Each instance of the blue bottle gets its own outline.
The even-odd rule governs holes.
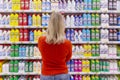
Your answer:
[[[120,41],[120,29],[117,33],[118,41]]]
[[[117,19],[117,25],[120,26],[120,15]]]
[[[23,47],[19,46],[19,57],[22,57],[22,48]]]
[[[30,14],[28,17],[28,26],[32,26],[32,16]]]
[[[78,11],[79,9],[80,4],[79,0],[75,0],[75,10]]]
[[[23,45],[21,51],[22,49],[22,57],[25,57],[26,51],[25,45],[24,47]]]
[[[70,77],[70,80],[74,80],[74,76],[72,74]]]
[[[79,26],[82,26],[83,25],[82,20],[82,15],[79,15]]]
[[[74,29],[71,29],[70,33],[71,35],[70,39],[73,43],[75,41],[74,34],[75,36],[75,32]]]
[[[70,60],[70,65],[71,63],[70,68],[70,72],[74,72],[74,60]]]
[[[86,41],[90,41],[90,30],[88,28],[86,31]]]
[[[88,14],[87,17],[87,25],[90,26],[91,26],[91,21],[92,19],[91,14]]]
[[[67,29],[66,32],[66,37],[69,41],[70,39],[70,35],[71,37],[70,33],[70,29]]]
[[[75,26],[79,26],[79,16],[77,15],[75,15],[75,17],[74,21],[75,19],[74,24]]]
[[[88,0],[88,5],[87,6],[88,10],[92,10],[92,0]]]
[[[29,39],[30,41],[34,41],[34,35],[33,31],[30,31],[29,34]]]
[[[86,33],[87,33],[85,29],[83,29],[82,32],[82,41],[86,41]]]
[[[87,14],[84,13],[83,16],[83,25],[86,26],[87,26]]]
[[[84,10],[88,10],[88,0],[84,0]]]

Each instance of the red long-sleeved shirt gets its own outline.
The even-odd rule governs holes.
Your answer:
[[[68,73],[68,71],[67,67],[66,62],[69,61],[72,55],[72,45],[70,41],[69,40],[65,40],[65,42],[61,44],[50,44],[46,43],[46,37],[40,37],[38,43],[38,47],[41,53],[42,57],[42,75],[54,75]]]

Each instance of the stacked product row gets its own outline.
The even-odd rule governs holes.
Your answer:
[[[46,32],[46,30],[44,29],[40,30],[36,30],[22,29],[18,30],[20,29],[12,29],[10,30],[0,30],[0,41],[9,41],[13,42],[26,41],[33,41],[37,42],[40,36],[44,35]]]
[[[66,25],[66,27],[72,27],[87,26],[97,26],[95,27],[102,25],[100,26],[105,27],[107,26],[108,28],[109,24],[111,26],[115,25],[113,26],[118,26],[116,25],[120,26],[120,15],[116,14],[89,14],[83,13],[85,14],[69,15],[65,15]],[[40,26],[45,27],[43,26],[48,26],[48,22],[50,18],[50,14],[46,13],[47,14],[43,13],[42,15],[38,14],[24,14],[26,13],[22,14],[22,13],[19,14],[15,13],[17,14],[4,15],[0,14],[0,25],[8,25],[16,27],[17,26],[38,26],[36,27]]]
[[[70,80],[119,80],[120,78],[120,76],[107,76],[101,75],[103,76],[93,75],[92,76],[88,75],[83,76],[81,75],[72,75],[70,78]]]
[[[113,41],[120,41],[120,30],[118,29],[66,29],[66,37],[67,39],[72,41],[73,42],[89,41],[100,41],[104,42]]]
[[[1,78],[0,76],[0,80],[40,80],[40,76],[2,76]]]
[[[67,64],[69,72],[112,72],[113,73],[120,72],[120,61],[114,60],[87,60],[73,59],[74,60],[70,60]]]
[[[40,53],[38,47],[34,45],[3,45],[5,46],[1,45],[0,46],[0,54],[1,52],[0,56],[1,58],[4,57],[40,57]]]
[[[99,44],[100,45],[96,44],[91,44],[93,45],[87,44],[83,44],[85,45],[73,45],[72,50],[74,58],[75,57],[92,57],[90,56],[95,57],[101,57],[102,58],[106,57],[107,59],[108,55],[110,59],[112,57],[113,58],[118,56],[119,58],[120,56],[120,45],[113,45]]]
[[[72,11],[70,10],[74,11],[87,10],[102,10],[104,11],[109,9],[110,10],[120,10],[119,5],[120,1],[118,0],[71,0],[65,1],[67,0],[41,0],[43,1],[39,0],[4,0],[6,1],[2,0],[0,2],[1,8],[0,6],[0,10],[31,10],[42,11],[40,10],[45,11],[55,10],[66,11]]]
[[[1,63],[0,68],[0,73],[25,73],[29,72],[34,73],[40,73],[41,71],[41,62],[39,61],[20,61],[16,60],[12,60],[10,61],[0,61],[0,65]]]

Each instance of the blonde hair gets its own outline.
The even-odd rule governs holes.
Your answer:
[[[49,24],[48,25],[48,29],[46,35],[46,42],[50,44],[59,44],[64,42],[65,38],[65,31],[64,33],[65,28],[64,17],[62,16],[63,15],[58,12],[53,12],[50,17]]]

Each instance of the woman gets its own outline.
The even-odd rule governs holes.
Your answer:
[[[53,12],[51,15],[49,22],[48,28],[46,36],[43,36],[39,38],[38,45],[40,51],[42,56],[42,71],[41,80],[70,80],[69,77],[67,66],[66,64],[70,59],[72,55],[72,45],[70,41],[65,39],[65,27],[64,20],[63,16],[59,13],[57,12]]]

